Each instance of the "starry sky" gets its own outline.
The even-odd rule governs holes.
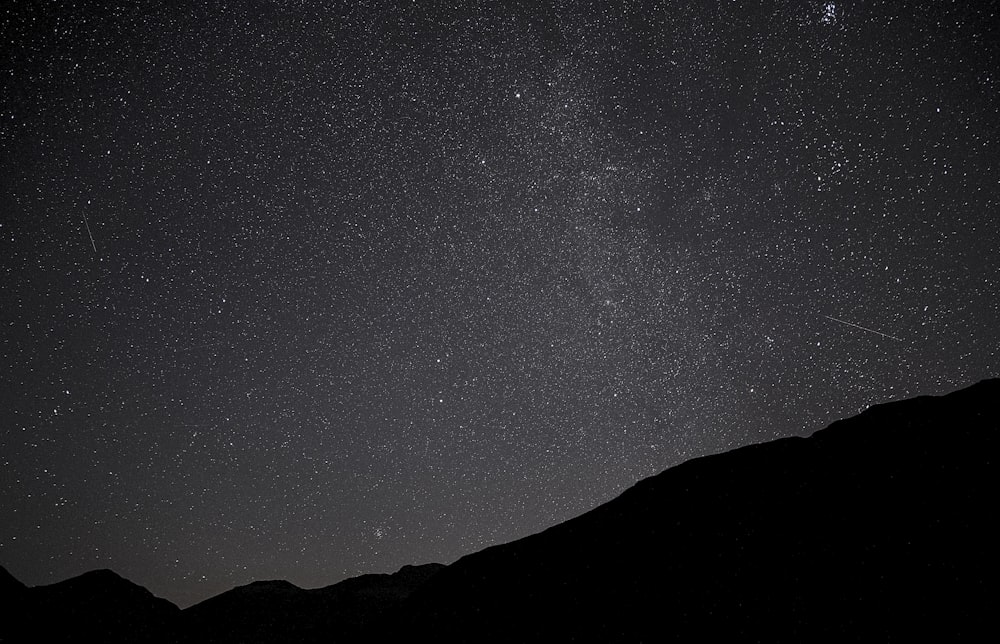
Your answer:
[[[1000,20],[991,3],[838,1],[327,2],[262,0],[254,2],[6,2],[0,18],[0,563],[28,584],[48,583],[106,566],[183,606],[252,580],[282,578],[308,588],[411,563],[442,562],[544,529],[607,501],[638,480],[692,457],[816,429],[879,401],[948,391],[1000,373]]]

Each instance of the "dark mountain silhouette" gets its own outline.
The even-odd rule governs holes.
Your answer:
[[[4,568],[0,566],[0,605],[5,614],[16,615],[20,613],[27,594],[27,589],[25,585],[14,577]],[[0,642],[4,641],[2,635],[6,630],[6,626],[0,625]]]
[[[12,575],[4,568],[0,565],[0,599],[7,600],[18,597],[26,591],[26,586]]]
[[[107,570],[97,570],[51,585],[28,588],[0,567],[0,588],[7,617],[0,622],[0,642],[57,642],[80,641],[121,642],[197,642],[201,643],[310,642],[351,641],[360,637],[370,625],[393,614],[414,590],[445,566],[434,563],[416,566],[406,565],[394,574],[367,574],[319,589],[302,589],[286,581],[261,581],[238,587],[183,610]]]
[[[451,565],[406,566],[394,575],[366,575],[321,589],[305,590],[283,581],[256,582],[222,594],[183,611],[107,571],[97,571],[56,585],[26,589],[9,575],[0,574],[4,602],[23,606],[3,627],[1,641],[64,641],[102,632],[99,641],[248,642],[333,642],[413,640],[442,642],[615,641],[803,641],[971,639],[992,631],[992,603],[996,592],[995,463],[1000,416],[1000,380],[990,380],[943,397],[925,397],[877,406],[806,438],[787,438],[690,461],[638,483],[619,497],[579,517],[532,536],[469,555]]]
[[[432,633],[437,642],[588,641],[868,641],[976,638],[995,601],[997,530],[994,526],[1000,380],[991,380],[943,397],[925,397],[877,406],[805,438],[787,438],[690,461],[645,480],[595,510],[536,535],[474,553],[447,567],[415,593],[397,619],[401,633]]]
[[[237,643],[350,641],[361,637],[368,626],[392,614],[415,589],[444,567],[439,563],[417,566],[405,566],[394,574],[371,574],[349,579],[334,585],[307,591],[285,581],[263,581],[236,588],[191,607],[183,612],[177,639],[187,642]]]
[[[68,642],[90,641],[115,642],[151,641],[161,637],[175,626],[180,613],[179,609],[169,601],[156,597],[146,589],[127,580],[108,570],[96,570],[58,583],[24,589],[17,612],[12,611],[0,631],[1,641]]]

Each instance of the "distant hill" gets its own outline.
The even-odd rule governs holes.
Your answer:
[[[109,571],[97,571],[50,586],[27,588],[0,568],[0,597],[13,616],[0,626],[0,641],[292,642],[431,641],[438,642],[891,641],[976,639],[993,630],[992,613],[996,588],[995,467],[1000,419],[1000,380],[989,380],[943,397],[923,397],[874,407],[806,438],[788,438],[689,461],[640,482],[609,503],[539,534],[472,554],[451,565],[406,566],[393,575],[367,575],[311,591],[280,581],[257,582],[226,592],[183,611]]]
[[[110,570],[95,570],[67,580],[50,585],[27,588],[20,594],[18,609],[9,613],[0,627],[0,642],[75,642],[88,641],[103,642],[152,641],[160,638],[176,625],[181,611],[169,601],[156,597],[146,589],[122,578]]]
[[[24,602],[26,601],[27,589],[24,584],[11,575],[6,569],[0,567],[0,605],[5,614],[16,615],[22,612]],[[11,621],[7,619],[7,628],[0,621],[0,642],[4,641],[3,636]]]
[[[19,597],[26,590],[26,586],[12,575],[5,569],[0,566],[0,599],[7,600],[11,598]]]
[[[214,643],[314,642],[349,641],[362,637],[369,626],[399,609],[404,600],[419,586],[445,566],[438,564],[427,564],[419,566],[405,566],[394,574],[371,574],[349,579],[334,585],[318,589],[304,590],[284,581],[263,581],[236,588],[184,610],[178,631],[179,641]]]

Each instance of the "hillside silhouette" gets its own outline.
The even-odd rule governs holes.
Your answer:
[[[644,480],[596,509],[535,535],[469,555],[450,565],[407,566],[392,575],[366,575],[321,589],[305,590],[283,581],[258,582],[229,591],[182,611],[108,571],[97,571],[50,586],[27,588],[4,571],[0,572],[0,590],[5,607],[13,608],[1,631],[3,641],[67,641],[97,634],[102,641],[219,642],[407,641],[468,642],[575,641],[616,642],[729,640],[736,641],[804,641],[970,639],[988,631],[995,592],[997,531],[993,523],[1000,381],[994,378],[942,397],[922,397],[876,406],[809,436],[781,439],[689,461]]]

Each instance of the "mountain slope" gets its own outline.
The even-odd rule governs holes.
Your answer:
[[[241,643],[292,641],[301,643],[351,640],[362,635],[369,625],[396,609],[419,586],[443,568],[439,563],[417,566],[405,566],[393,574],[371,574],[349,579],[327,587],[308,590],[299,588],[286,581],[267,581],[255,582],[220,594],[183,611],[177,636],[178,642]]]
[[[222,594],[183,611],[109,571],[96,571],[50,586],[27,588],[0,568],[0,584],[9,617],[0,622],[0,641],[207,642],[370,642],[408,640],[448,642],[802,641],[976,639],[996,628],[990,618],[996,593],[995,463],[1000,423],[1000,380],[989,380],[943,397],[924,397],[874,407],[806,438],[787,438],[690,461],[643,480],[607,504],[536,535],[474,553],[451,565],[406,566],[393,575],[366,575],[310,591],[283,581],[256,582]]]
[[[26,590],[26,586],[12,575],[4,568],[0,565],[0,597],[5,601],[11,598],[19,596]]]
[[[177,607],[109,570],[96,570],[55,584],[27,588],[21,596],[20,609],[4,622],[2,641],[72,642],[83,641],[119,642],[150,641],[161,637],[173,627],[180,612]]]
[[[607,504],[539,534],[472,554],[443,570],[415,593],[397,619],[397,633],[433,633],[436,641],[657,641],[728,638],[740,640],[799,640],[892,639],[907,635],[971,636],[990,612],[986,601],[995,592],[997,530],[992,526],[1000,380],[991,380],[943,397],[925,397],[878,406],[806,438],[789,438],[690,461],[641,482]]]

